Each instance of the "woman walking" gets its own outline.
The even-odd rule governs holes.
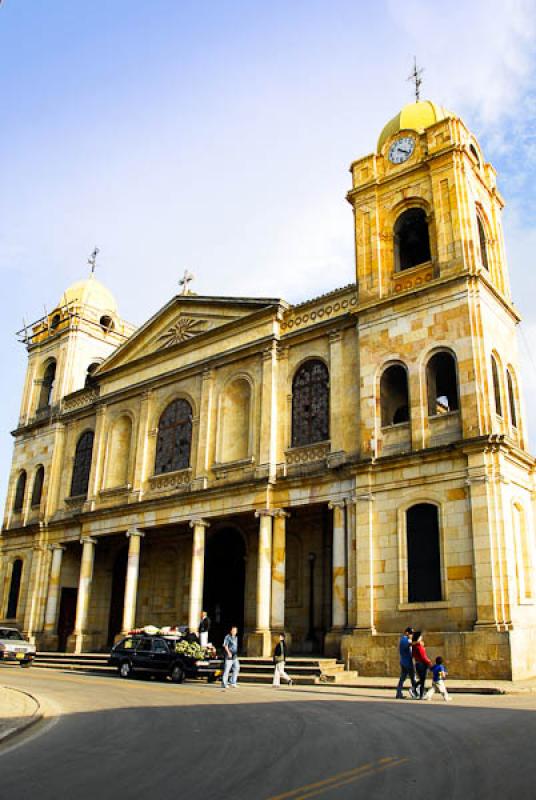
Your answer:
[[[419,699],[424,699],[425,693],[425,688],[426,676],[428,669],[432,667],[432,662],[427,655],[424,645],[423,637],[421,631],[415,631],[412,640],[412,654],[418,678],[417,695]]]

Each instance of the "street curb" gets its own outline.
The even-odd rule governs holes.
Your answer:
[[[25,719],[14,727],[4,732],[0,732],[0,746],[6,742],[25,731],[42,720],[44,715],[41,703],[36,697],[28,692],[10,686],[2,685],[1,688],[28,697],[35,705],[35,709],[32,715]]]
[[[528,694],[536,694],[536,687],[502,687],[492,686],[486,687],[478,686],[474,687],[456,686],[451,684],[447,684],[449,694],[491,695],[496,696],[521,695]],[[320,682],[316,685],[326,687],[342,689],[346,688],[350,689],[367,690],[396,691],[397,680],[393,678],[393,682],[382,684],[374,684],[354,683],[350,684],[342,683],[338,684],[326,682]]]

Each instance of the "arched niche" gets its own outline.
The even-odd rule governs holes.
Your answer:
[[[250,425],[252,394],[250,382],[245,377],[238,377],[227,384],[222,393],[220,411],[220,436],[219,461],[223,463],[236,461],[245,459],[251,455],[250,448]]]
[[[132,435],[132,421],[128,415],[122,414],[113,424],[109,436],[109,441],[107,457],[106,486],[108,488],[123,486],[128,483],[130,458]]]

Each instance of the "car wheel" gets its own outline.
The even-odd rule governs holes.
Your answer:
[[[31,661],[22,661],[19,665],[23,668],[29,668],[31,665]]]
[[[127,678],[131,677],[132,673],[132,664],[128,661],[123,661],[120,665],[118,669],[120,677]]]
[[[177,683],[182,683],[185,678],[185,674],[183,668],[178,664],[176,664],[172,667],[170,675],[172,682]]]

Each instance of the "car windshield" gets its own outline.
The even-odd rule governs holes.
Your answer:
[[[10,629],[0,629],[0,640],[12,640],[25,641],[19,631]]]

